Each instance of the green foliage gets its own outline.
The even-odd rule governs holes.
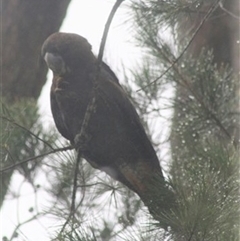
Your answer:
[[[168,224],[170,228],[169,233],[172,240],[238,240],[239,234],[239,155],[239,101],[238,96],[239,86],[238,77],[234,75],[230,65],[218,65],[214,63],[213,51],[204,49],[195,58],[185,51],[192,36],[187,35],[191,32],[181,33],[185,40],[179,39],[179,31],[175,32],[186,20],[199,15],[204,16],[205,12],[199,12],[202,6],[211,5],[214,1],[140,1],[132,5],[135,15],[136,38],[139,46],[144,47],[147,64],[140,65],[134,73],[135,83],[140,90],[135,96],[140,105],[139,112],[144,113],[147,120],[146,110],[152,109],[156,113],[163,114],[163,109],[167,107],[170,113],[173,113],[170,137],[165,140],[170,144],[169,173],[169,181],[176,197],[176,204],[170,212],[158,212],[158,221]],[[167,27],[171,27],[171,41],[164,39],[163,34]],[[158,105],[153,103],[153,100],[158,100]],[[162,226],[156,223],[156,229]],[[176,94],[173,100],[171,93]],[[153,128],[156,136],[157,128]],[[170,93],[169,98],[165,93]],[[155,110],[151,107],[155,105]],[[168,87],[170,91],[166,91]]]
[[[161,27],[166,25],[174,27],[179,26],[185,23],[187,19],[191,18],[193,16],[202,16],[207,13],[202,10],[202,6],[211,5],[218,1],[211,0],[205,1],[207,0],[166,0],[162,1],[156,0],[150,1],[152,0],[139,0],[141,1],[136,1],[131,6],[133,10],[136,24],[140,27],[139,29],[140,31],[144,29],[144,32],[148,32],[146,30],[153,30],[157,25],[159,31]],[[151,34],[151,31],[148,31],[153,38],[155,36]],[[142,38],[143,41],[147,39]]]
[[[172,216],[168,219],[173,232],[173,236],[177,241],[179,237],[185,238],[183,240],[238,240],[239,220],[239,165],[238,156],[233,148],[226,149],[218,144],[210,143],[208,151],[199,149],[194,157],[189,156],[189,160],[184,160],[179,165],[181,169],[173,172],[173,185],[176,192],[178,203],[176,210],[173,210]]]
[[[1,181],[2,185],[1,194],[1,202],[2,202],[7,191],[11,179],[11,173],[17,169],[31,184],[40,165],[40,159],[29,162],[18,164],[29,158],[37,156],[52,149],[51,145],[55,140],[57,136],[53,133],[44,131],[43,124],[39,120],[39,116],[37,112],[36,102],[32,100],[22,100],[14,104],[8,105],[2,101],[1,106],[0,114],[1,122],[0,140],[1,146],[0,150],[1,154],[1,170],[13,166],[5,171],[1,172]]]
[[[72,191],[76,157],[73,151],[54,154],[48,157],[43,164],[47,182],[46,193],[52,197],[49,207],[45,207],[45,213],[49,213],[61,223],[53,240],[82,241],[109,240],[140,240],[213,241],[238,240],[240,227],[239,192],[239,113],[238,98],[239,83],[230,66],[223,64],[218,66],[214,62],[213,51],[204,48],[196,58],[185,51],[192,36],[184,33],[184,41],[179,39],[178,29],[194,16],[205,15],[207,11],[200,11],[202,6],[212,4],[216,1],[196,0],[180,0],[152,1],[134,1],[131,7],[135,23],[135,36],[144,53],[142,65],[132,71],[132,83],[126,83],[125,89],[131,94],[134,103],[145,125],[163,164],[170,190],[174,192],[174,198],[161,190],[159,186],[152,185],[156,191],[152,203],[152,213],[156,220],[152,220],[139,198],[133,193],[101,172],[92,168],[88,163],[82,160],[78,168],[77,192],[75,203],[76,210],[63,232],[58,233],[68,218],[72,202]],[[35,104],[28,101],[22,101],[13,106],[2,105],[1,114],[2,118],[1,139],[2,168],[22,161],[51,149],[55,136],[45,132],[39,118]],[[30,180],[34,179],[36,171],[40,164],[39,160],[15,166],[12,170],[17,170]],[[163,203],[164,198],[166,206],[159,207],[158,203]],[[166,157],[162,158],[163,151],[167,152]],[[164,128],[164,139],[160,137]],[[161,229],[164,225],[166,230]]]

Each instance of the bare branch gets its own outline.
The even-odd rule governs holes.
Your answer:
[[[119,7],[124,0],[117,0],[114,5],[109,15],[107,22],[106,22],[102,38],[99,51],[98,56],[98,62],[100,66],[102,60],[104,49],[106,42],[107,37],[111,23],[116,12]]]
[[[220,8],[228,14],[234,18],[238,20],[240,20],[240,17],[236,15],[230,11],[228,10],[224,7],[222,2],[220,0],[219,4]]]
[[[21,223],[17,224],[17,225],[12,233],[12,234],[9,240],[10,241],[14,240],[16,238],[15,234],[16,235],[18,230],[24,225],[34,220],[35,220],[40,217],[44,215],[43,213],[39,213],[26,220]]]
[[[83,121],[80,133],[79,140],[83,136],[87,137],[86,132],[87,126],[89,122],[91,115],[93,112],[95,108],[96,98],[96,93],[98,86],[98,79],[101,67],[101,64],[107,37],[111,23],[116,12],[119,7],[124,0],[117,0],[114,5],[111,11],[105,26],[101,42],[98,55],[97,64],[97,71],[95,76],[94,77],[93,81],[94,87],[92,92],[92,96],[91,100],[88,104]]]

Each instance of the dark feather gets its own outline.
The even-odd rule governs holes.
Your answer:
[[[147,186],[154,175],[164,180],[157,156],[146,134],[139,117],[133,105],[120,85],[116,76],[112,70],[104,63],[102,63],[102,68],[99,74],[98,83],[98,87],[96,95],[96,110],[92,114],[86,131],[90,138],[87,144],[87,148],[83,152],[84,157],[88,160],[91,165],[106,172],[106,173],[123,183],[143,197],[143,192],[147,191]],[[53,83],[51,90],[51,106],[54,120],[59,131],[64,137],[74,143],[76,136],[79,134],[88,103],[89,103],[93,86],[93,80],[96,75],[96,66],[97,60],[91,51],[91,47],[84,38],[75,34],[56,33],[49,37],[45,42],[42,49],[42,54],[51,53],[60,56],[67,71],[63,73],[54,73]],[[54,63],[48,63],[50,66],[60,61],[54,61]],[[51,55],[51,59],[54,59],[54,55]]]

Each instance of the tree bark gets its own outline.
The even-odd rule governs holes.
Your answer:
[[[37,1],[27,0],[2,0],[1,17],[2,23],[0,23],[1,29],[1,56],[0,60],[1,72],[1,80],[0,85],[2,97],[7,104],[10,105],[15,103],[22,99],[30,99],[37,100],[46,81],[47,69],[41,58],[41,45],[48,36],[54,32],[58,31],[66,14],[66,11],[71,0],[41,0]],[[0,196],[0,207],[1,207],[9,186],[14,169],[8,172],[0,174],[0,181],[1,185]],[[4,162],[4,166],[10,165],[12,161],[10,159]]]
[[[226,0],[221,8],[219,5],[210,18],[204,23],[199,32],[198,32],[188,50],[188,53],[194,54],[192,55],[197,58],[201,51],[203,47],[210,50],[213,50],[214,60],[215,63],[219,64],[223,63],[228,64],[234,68],[235,72],[239,71],[239,45],[240,32],[239,27],[240,9],[239,0]],[[181,36],[184,38],[184,34],[188,31],[192,35],[196,29],[199,25],[209,9],[211,7],[212,1],[208,1],[211,3],[206,3],[200,8],[198,13],[189,14],[189,17],[184,21],[183,21],[179,30]]]
[[[46,80],[47,69],[41,60],[41,46],[45,39],[52,33],[58,31],[66,14],[66,11],[70,0],[45,0],[37,1],[27,0],[23,1],[17,0],[3,0],[2,5],[2,50],[1,58],[2,72],[2,80],[1,82],[2,94],[8,101],[13,102],[24,97],[37,99]]]

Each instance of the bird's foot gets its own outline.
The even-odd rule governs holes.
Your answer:
[[[89,134],[85,133],[80,133],[82,134],[77,134],[74,139],[74,145],[76,150],[80,151],[84,151],[88,150],[88,144],[91,139],[91,136]]]

